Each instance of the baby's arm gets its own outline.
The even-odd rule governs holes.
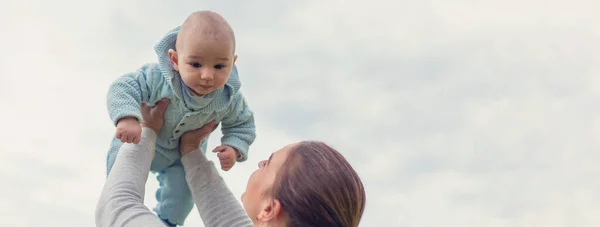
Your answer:
[[[131,142],[136,143],[140,141],[141,129],[139,122],[141,121],[140,104],[147,101],[147,97],[149,97],[151,92],[147,83],[146,76],[143,70],[136,71],[138,72],[129,73],[120,77],[112,83],[109,89],[107,97],[107,107],[109,115],[113,123],[117,128],[116,137],[123,142]]]
[[[256,132],[253,113],[248,107],[244,98],[241,93],[237,93],[232,102],[232,108],[222,121],[222,130],[223,136],[221,139],[222,144],[235,148],[240,152],[241,156],[237,161],[245,161],[248,156],[248,148],[254,141],[256,137]]]

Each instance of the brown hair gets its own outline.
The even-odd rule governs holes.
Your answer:
[[[332,227],[357,227],[364,211],[366,198],[364,187],[358,175],[345,158],[337,151],[324,143],[316,141],[304,141],[294,146],[279,172],[272,189],[273,198],[280,201],[284,215],[287,219],[287,225],[291,227],[307,227],[311,226]]]

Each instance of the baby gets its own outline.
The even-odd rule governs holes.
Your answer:
[[[179,144],[179,137],[187,131],[199,128],[213,120],[220,122],[223,135],[221,139],[222,145],[215,148],[212,152],[217,152],[223,170],[228,171],[236,163],[247,160],[248,149],[256,137],[253,113],[249,109],[240,90],[241,84],[236,67],[235,40],[233,31],[225,19],[216,13],[207,11],[199,11],[190,15],[181,26],[169,32],[155,47],[158,63],[145,64],[135,72],[127,74],[119,78],[110,86],[107,99],[108,112],[117,129],[107,156],[107,174],[109,173],[120,147],[124,143],[139,143],[141,134],[140,117],[140,103],[155,104],[165,97],[170,101],[164,116],[164,125],[158,134],[155,156],[152,162],[151,171],[159,173],[157,177],[160,186],[155,196],[158,202],[155,212],[169,226],[182,225],[194,205],[185,178],[185,173],[180,161]],[[201,147],[205,152],[207,144],[205,140]]]

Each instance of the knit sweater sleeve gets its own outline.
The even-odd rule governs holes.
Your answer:
[[[120,77],[110,85],[107,96],[107,107],[110,118],[115,126],[121,118],[128,117],[134,117],[141,122],[140,104],[147,101],[148,97],[150,97],[152,91],[147,82],[147,77],[143,70],[138,70],[137,72],[129,73]]]
[[[200,148],[183,156],[181,160],[185,170],[186,178],[199,213],[203,221],[205,226],[218,227],[251,227],[252,223],[245,211],[227,186],[215,167],[213,162],[208,160]]]
[[[137,227],[164,227],[165,225],[143,204],[144,200],[145,187],[154,153],[156,137],[156,133],[149,128],[143,128],[141,140],[139,144],[133,144],[125,143],[120,149],[113,167],[105,182],[101,195],[96,208],[95,216],[96,226],[101,227],[128,226]]]
[[[241,156],[238,160],[239,163],[247,160],[249,147],[254,141],[256,137],[256,131],[253,112],[249,108],[242,94],[238,92],[234,97],[231,109],[222,121],[222,130],[223,136],[221,139],[222,144],[236,148],[240,152]]]

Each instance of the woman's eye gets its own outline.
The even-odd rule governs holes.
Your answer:
[[[201,64],[197,63],[191,63],[190,65],[195,68],[197,68],[201,67]]]
[[[214,69],[221,69],[225,67],[226,66],[220,64],[218,65],[213,66],[216,68]]]

